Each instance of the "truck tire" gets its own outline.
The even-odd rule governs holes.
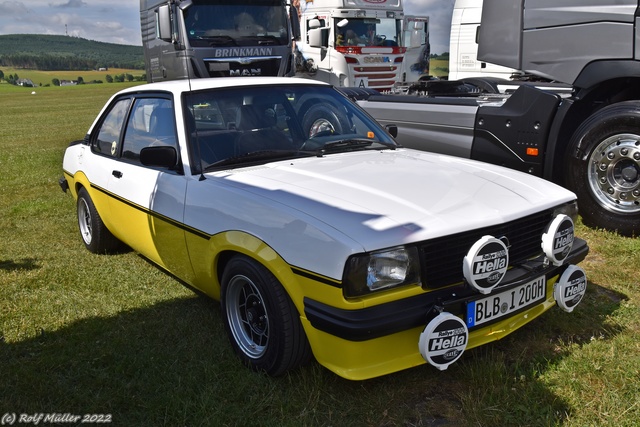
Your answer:
[[[347,133],[350,127],[348,119],[345,114],[332,104],[324,103],[311,106],[304,114],[302,125],[306,138],[311,138],[322,132],[338,134]]]
[[[221,311],[225,328],[235,352],[245,365],[253,370],[264,372],[272,376],[279,376],[308,362],[311,358],[312,353],[297,310],[287,293],[278,280],[263,266],[254,260],[245,256],[239,255],[230,260],[223,272],[221,294]]]
[[[640,101],[627,101],[608,106],[591,115],[575,132],[569,145],[569,166],[564,172],[567,186],[578,195],[579,210],[585,224],[617,232],[625,236],[634,236],[640,234]]]

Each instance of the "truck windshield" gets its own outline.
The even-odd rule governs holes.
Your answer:
[[[377,19],[373,18],[348,18],[348,22],[345,25],[344,20],[336,20],[336,38],[335,42],[336,46],[397,46],[401,36],[401,21],[399,20],[388,18]],[[338,23],[343,24],[341,27]]]
[[[206,0],[195,2],[184,11],[184,20],[186,32],[191,45],[195,47],[226,46],[287,45],[289,40],[288,21],[285,8],[280,0],[264,0],[260,1],[250,0],[217,1]]]

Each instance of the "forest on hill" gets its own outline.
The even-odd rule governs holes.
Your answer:
[[[144,69],[144,59],[142,46],[125,45],[95,41],[74,37],[58,35],[13,34],[15,35],[0,35],[0,66],[40,70],[89,70],[106,68]]]

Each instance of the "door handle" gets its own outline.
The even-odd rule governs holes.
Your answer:
[[[120,178],[123,176],[122,172],[115,170],[113,170],[112,173],[113,176],[119,179]]]

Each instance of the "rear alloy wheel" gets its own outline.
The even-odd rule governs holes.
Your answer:
[[[77,213],[79,229],[81,237],[85,246],[90,252],[101,254],[115,252],[121,247],[120,241],[111,234],[102,221],[86,189],[82,188],[78,191],[77,208]]]
[[[272,376],[281,375],[307,362],[311,356],[310,348],[296,309],[283,287],[278,281],[265,267],[248,257],[237,256],[230,261],[225,269],[222,280],[221,305],[224,324],[233,348],[245,365],[257,371],[263,371]]]
[[[565,176],[568,187],[575,192],[578,197],[579,208],[585,224],[614,231],[626,236],[638,235],[640,231],[640,103],[633,101],[617,103],[606,107],[592,115],[578,128],[570,144],[571,157]]]

